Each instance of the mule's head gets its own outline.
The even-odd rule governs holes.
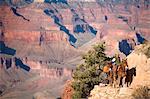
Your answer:
[[[108,64],[109,68],[112,68],[113,67],[112,62],[109,62]]]
[[[121,65],[122,65],[126,72],[128,69],[128,64],[126,59],[124,60],[123,60]]]
[[[131,68],[131,71],[134,76],[136,76],[136,67],[132,67],[134,68]]]

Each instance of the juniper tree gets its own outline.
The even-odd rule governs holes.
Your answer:
[[[94,87],[94,85],[98,84],[102,81],[102,77],[101,79],[100,75],[102,71],[102,69],[107,60],[109,60],[109,59],[104,52],[105,52],[105,48],[104,44],[98,44],[93,47],[93,50],[88,51],[88,53],[87,54],[83,56],[84,62],[83,64],[78,65],[74,73],[73,74],[74,83],[73,81],[72,86],[74,90],[73,99],[77,99],[86,98],[90,93],[90,92]]]

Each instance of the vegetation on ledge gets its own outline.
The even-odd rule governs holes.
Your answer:
[[[102,81],[102,77],[99,75],[102,73],[102,69],[105,64],[111,59],[105,55],[107,54],[103,53],[105,52],[105,48],[104,44],[98,44],[93,47],[93,50],[88,51],[88,53],[87,54],[83,56],[84,61],[85,60],[83,64],[81,64],[78,66],[77,66],[76,70],[73,74],[73,78],[74,80],[72,84],[72,86],[74,90],[73,97],[71,98],[76,99],[86,98],[88,95],[89,97],[90,91],[95,87],[93,86],[98,84]]]

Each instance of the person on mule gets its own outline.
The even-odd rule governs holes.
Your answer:
[[[108,80],[110,85],[112,86],[113,82],[113,76],[112,67],[112,63],[110,61],[105,67],[104,65],[103,72],[106,73],[107,77]]]
[[[113,75],[113,87],[115,88],[117,86],[118,82],[117,80],[118,76],[118,71],[117,71],[119,64],[120,66],[121,61],[119,55],[120,54],[116,54],[114,58],[112,59],[113,69],[112,67]]]
[[[112,64],[113,68],[112,66],[113,76],[113,87],[115,88],[117,84],[117,70],[118,66],[116,64],[116,58],[113,58],[112,60]]]
[[[120,63],[120,59],[119,55],[115,55],[115,57],[113,58],[111,62],[109,62],[105,67],[104,65],[103,72],[106,73],[108,76],[109,84],[112,85],[114,86],[112,87],[116,87],[117,83],[117,76],[118,78],[117,72],[118,66]]]
[[[119,65],[117,70],[118,80],[118,87],[122,86],[123,87],[125,83],[125,80],[127,75],[128,65],[126,60],[123,60],[121,64]]]

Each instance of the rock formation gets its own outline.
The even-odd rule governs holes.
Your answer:
[[[62,97],[60,98],[65,99],[72,99],[73,91],[72,85],[72,81],[70,80],[71,81],[67,81],[65,85],[63,90]]]
[[[135,76],[131,85],[131,87],[141,86],[145,85],[143,86],[149,86],[150,88],[150,76],[149,78],[150,74],[150,57],[147,55],[150,54],[150,53],[146,53],[149,52],[150,48],[150,44],[143,44],[145,45],[140,45],[135,48],[134,52],[131,53],[133,54],[130,54],[127,58],[128,64],[130,69],[131,68],[136,67],[136,78]]]
[[[21,94],[20,97],[14,96],[20,99],[21,95],[28,98],[33,96],[29,95],[30,90],[25,88],[30,86],[33,91],[31,93],[35,94],[35,98],[37,96],[36,91],[40,89],[39,93],[50,93],[49,90],[43,91],[42,84],[45,84],[45,90],[49,84],[50,85],[50,89],[54,91],[52,96],[57,97],[60,92],[65,81],[70,78],[72,72],[72,68],[76,68],[74,67],[81,62],[81,55],[90,49],[93,44],[100,42],[106,42],[106,55],[113,55],[117,53],[121,54],[123,58],[127,50],[127,54],[132,53],[134,46],[140,44],[139,41],[143,43],[143,40],[144,39],[149,41],[150,39],[150,25],[149,21],[150,17],[149,5],[147,4],[146,0],[142,0],[139,2],[135,2],[135,0],[119,0],[120,2],[117,0],[102,0],[0,0],[0,41],[4,42],[5,46],[16,50],[14,57],[18,58],[25,64],[29,65],[31,69],[28,75],[23,69],[2,68],[1,73],[4,75],[0,75],[0,79],[3,83],[7,84],[6,86],[11,89],[10,83],[15,82],[15,85],[11,85],[16,86],[13,93],[6,91],[6,96],[1,97],[4,98],[9,97],[8,92],[12,96],[17,93],[20,89],[29,91],[24,94]],[[125,51],[121,50],[122,53],[120,53],[119,43],[123,41],[126,43],[120,43],[120,46],[128,45],[128,48],[124,47]],[[48,81],[49,78],[54,79],[58,82],[56,83]],[[52,89],[52,87],[56,86],[58,83],[59,90]],[[20,80],[17,79],[23,79],[24,82],[20,84]],[[0,48],[0,54],[5,51]],[[140,34],[137,36],[143,39],[138,39],[136,34]],[[35,79],[36,85],[31,79]],[[145,56],[141,56],[146,60]],[[30,82],[26,84],[26,80]],[[4,53],[1,55],[5,57]],[[47,81],[42,82],[43,79]],[[149,63],[145,63],[146,65]]]
[[[138,88],[142,86],[148,86],[146,87],[150,88],[150,78],[149,80],[150,72],[149,74],[150,70],[150,59],[147,53],[146,55],[145,53],[149,52],[150,45],[148,42],[147,44],[143,44],[136,46],[135,50],[129,55],[127,56],[127,60],[129,67],[129,69],[136,67],[136,75],[137,76],[133,77],[133,80],[130,86],[128,87],[119,88],[107,87],[103,87],[96,85],[95,86],[93,90],[91,92],[91,97],[88,98],[91,99],[121,99],[119,98],[124,99],[128,98],[129,99],[133,99],[132,93],[133,95],[134,89],[135,91],[137,87]]]

